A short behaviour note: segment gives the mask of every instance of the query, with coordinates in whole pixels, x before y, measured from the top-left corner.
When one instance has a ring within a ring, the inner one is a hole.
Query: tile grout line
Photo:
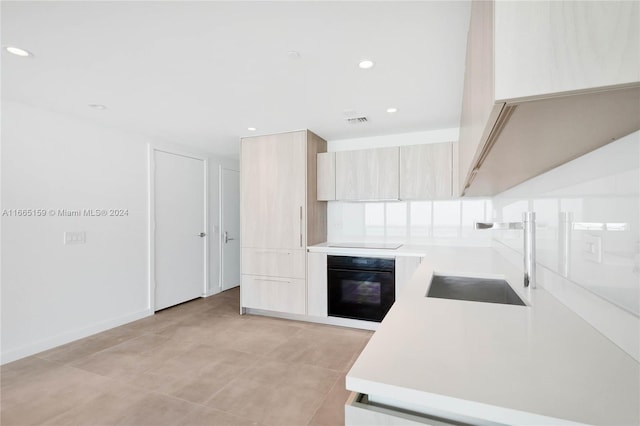
[[[310,425],[311,422],[322,406],[324,402],[328,399],[331,393],[331,391],[337,384],[340,380],[342,376],[338,375],[334,382],[329,388],[329,389],[320,402],[317,406],[313,413],[306,424],[306,425]]]

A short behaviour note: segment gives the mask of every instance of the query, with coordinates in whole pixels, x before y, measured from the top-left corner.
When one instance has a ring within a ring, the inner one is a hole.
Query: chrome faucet
[[[519,229],[524,229],[524,287],[536,288],[536,263],[535,254],[536,250],[535,243],[535,212],[523,212],[523,222],[488,223],[480,222],[475,222],[475,229],[496,229],[500,230]]]

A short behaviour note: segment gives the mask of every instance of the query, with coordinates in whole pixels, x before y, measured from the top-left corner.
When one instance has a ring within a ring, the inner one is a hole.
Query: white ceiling
[[[308,128],[329,140],[449,128],[459,126],[470,2],[361,2],[13,2],[1,2],[2,46],[18,46],[34,53],[32,58],[21,58],[2,51],[2,98],[88,119],[169,142],[186,144],[226,157],[238,157],[238,138],[249,134],[247,127],[256,127],[261,134]],[[369,117],[370,123],[356,125],[345,123],[345,109]],[[363,58],[375,60],[375,68],[361,71],[356,64]],[[292,50],[300,52],[300,60],[291,60],[286,53]],[[87,104],[104,104],[109,108],[101,111],[89,108]],[[388,107],[398,107],[396,115],[385,112]]]

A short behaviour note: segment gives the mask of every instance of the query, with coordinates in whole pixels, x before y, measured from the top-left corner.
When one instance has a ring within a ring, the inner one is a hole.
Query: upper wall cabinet
[[[335,153],[332,152],[317,153],[317,199],[320,201],[328,201],[336,199],[335,161]]]
[[[435,144],[426,144],[400,147],[400,200],[423,200],[451,198],[452,194],[452,172],[453,168],[452,157],[452,143],[439,143]]]
[[[399,196],[399,147],[336,152],[335,160],[336,200],[397,200]]]
[[[638,20],[640,2],[556,2],[552,1],[510,2],[473,1],[472,5],[467,54],[459,148],[459,187],[457,193],[467,195],[494,195],[639,129],[640,125],[640,24]]]

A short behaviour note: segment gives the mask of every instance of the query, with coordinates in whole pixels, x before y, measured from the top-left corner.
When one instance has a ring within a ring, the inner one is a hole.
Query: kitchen
[[[309,50],[285,48],[282,59],[252,58],[237,71],[250,76],[252,67],[262,64],[280,84],[283,65],[301,105],[292,112],[278,96],[265,103],[260,124],[237,120],[232,125],[253,128],[236,135],[234,144],[211,144],[206,126],[197,128],[199,112],[176,117],[198,129],[176,132],[167,119],[155,125],[165,108],[143,102],[153,92],[172,93],[165,83],[146,73],[151,83],[131,100],[149,106],[135,130],[166,151],[195,151],[208,161],[207,188],[219,192],[218,168],[240,170],[240,310],[244,317],[276,317],[301,322],[376,331],[346,376],[346,424],[635,424],[639,423],[638,217],[639,153],[638,3],[628,2],[521,2],[383,3],[367,4],[366,16],[378,23],[393,15],[412,35],[430,12],[432,28],[451,27],[450,46],[423,46],[452,67],[435,70],[434,80],[380,85],[392,76],[383,56],[352,56],[340,88],[354,104],[344,105],[340,96],[313,91],[319,102],[305,94],[309,70],[305,61],[345,40],[344,22],[335,22],[330,44],[322,46],[305,34]],[[113,201],[139,213],[96,229],[87,221],[87,239],[67,249],[88,250],[101,232],[118,232],[118,245],[134,234],[120,262],[107,252],[91,251],[86,262],[108,255],[120,273],[92,289],[105,299],[105,306],[90,304],[91,294],[74,282],[73,266],[53,275],[60,294],[33,284],[44,279],[23,266],[39,260],[17,255],[40,241],[29,227],[49,235],[77,225],[56,226],[44,221],[3,218],[3,364],[103,330],[148,316],[147,261],[147,171],[136,166],[148,155],[161,166],[161,155],[141,143],[89,141],[87,146],[58,138],[59,148],[31,141],[44,136],[27,129],[31,119],[54,130],[58,122],[119,123],[121,129],[139,109],[103,92],[106,115],[70,109],[50,79],[87,66],[94,74],[106,65],[118,83],[130,88],[128,73],[110,66],[113,59],[130,61],[132,74],[143,60],[118,51],[106,62],[73,59],[73,49],[59,49],[61,67],[49,70],[50,77],[30,69],[41,57],[36,40],[15,28],[20,19],[46,27],[41,4],[3,6],[3,40],[33,50],[34,54],[19,64],[3,52],[3,210],[37,207],[77,209],[72,200],[84,198],[96,206]],[[427,296],[434,276],[503,280],[525,306]],[[252,23],[269,8],[278,8],[280,25],[300,15],[311,28],[336,13],[336,4],[201,4],[215,7],[221,27],[225,16],[248,14]],[[101,156],[112,165],[121,162],[121,176],[111,176],[125,198],[91,189],[105,178],[93,177],[87,166],[99,164]],[[53,4],[44,9],[54,16],[77,14],[99,28],[109,28],[113,21],[99,19],[101,10]],[[61,301],[64,294],[94,308],[96,315],[69,306],[66,315],[26,300],[45,295]],[[170,63],[149,61],[183,77],[180,63],[200,54],[180,40],[169,43],[178,58]],[[209,243],[205,260],[209,283],[219,282],[221,245]],[[217,193],[209,198],[211,216],[205,234],[222,239]],[[342,135],[315,117],[328,114],[313,109],[328,100]],[[343,276],[356,265],[369,277],[368,262],[391,281]],[[65,178],[56,163],[90,178],[87,186]],[[177,140],[195,140],[191,147],[154,142],[153,131]],[[30,175],[29,185],[20,184],[24,168],[48,171],[50,180]],[[443,94],[437,88],[447,72],[459,76]],[[260,97],[238,84],[231,84],[242,100]],[[343,3],[352,26],[363,9]],[[432,122],[413,122],[402,114],[433,116]],[[454,121],[435,117],[446,108],[454,109]],[[77,267],[76,278],[84,283],[92,273]],[[524,212],[535,212],[534,226],[523,224]],[[79,320],[102,326],[77,332]],[[426,99],[437,99],[426,114],[418,105]],[[415,85],[415,91],[397,95],[392,105],[391,93]],[[61,249],[46,246],[41,262]],[[69,98],[86,104],[79,92],[70,90]],[[245,115],[237,104],[225,117]],[[125,5],[132,18],[144,7]],[[211,284],[207,295],[212,301],[220,290]],[[366,94],[379,84],[378,101]],[[96,83],[87,79],[77,84],[87,90]],[[57,320],[42,328],[47,312]],[[364,29],[349,42],[362,44]],[[194,99],[173,93],[185,105]],[[233,150],[240,150],[239,163],[233,164]],[[159,13],[177,12],[165,3]],[[295,119],[279,117],[278,106]],[[71,195],[55,185],[70,185]],[[61,195],[69,205],[54,205]],[[357,279],[368,287],[359,294]],[[78,162],[65,156],[77,151]],[[340,75],[342,64],[328,75]],[[43,205],[27,204],[30,196]],[[164,261],[155,270],[159,280]]]

